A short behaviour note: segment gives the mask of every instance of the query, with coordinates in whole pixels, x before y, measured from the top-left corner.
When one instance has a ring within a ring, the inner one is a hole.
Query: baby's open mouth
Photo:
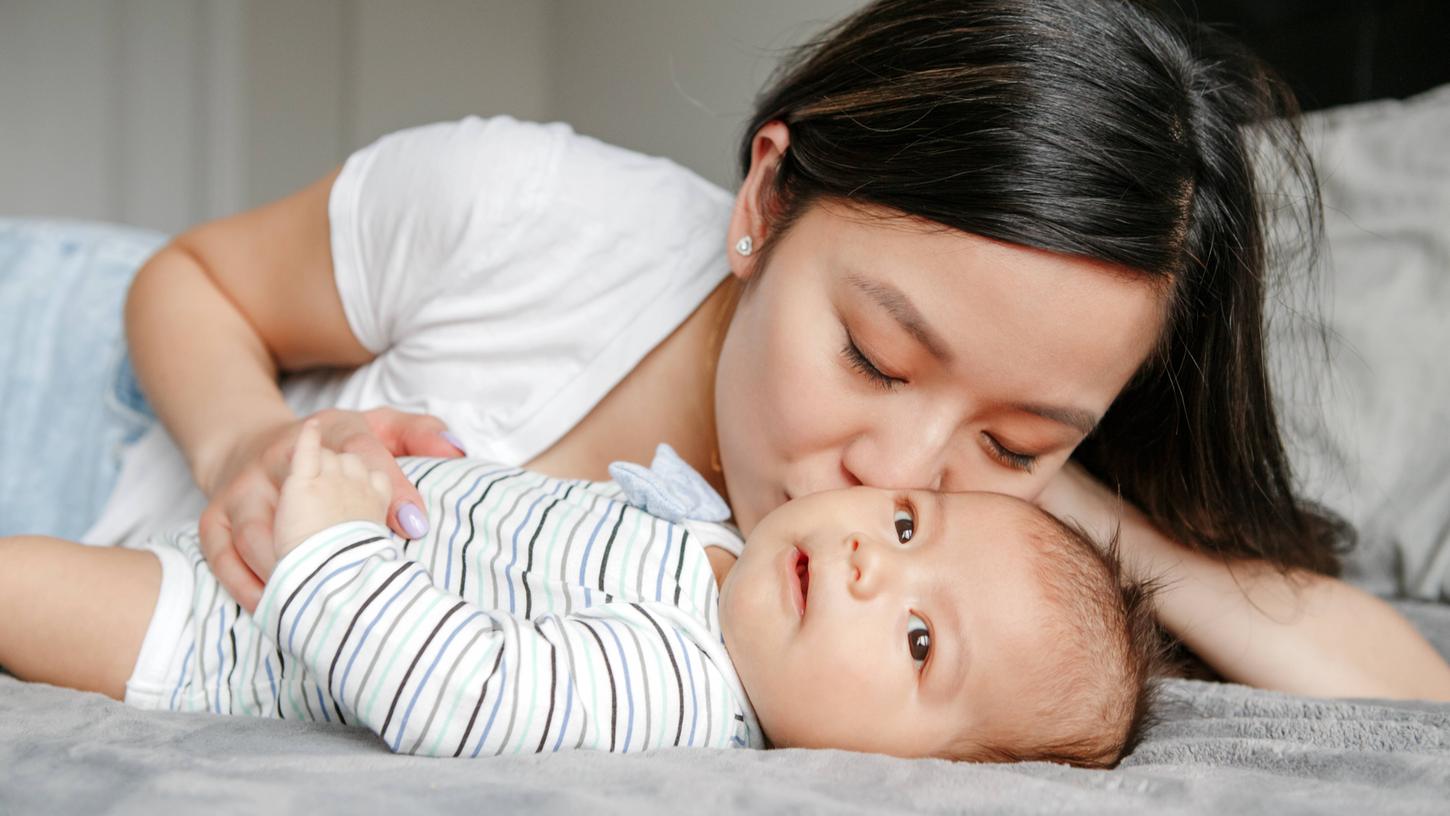
[[[796,549],[795,571],[799,586],[799,602],[800,614],[804,616],[809,589],[810,574],[809,569],[809,557],[802,551]]]

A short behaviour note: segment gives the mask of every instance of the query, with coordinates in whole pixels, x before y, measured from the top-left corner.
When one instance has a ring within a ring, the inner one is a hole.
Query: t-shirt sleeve
[[[425,125],[392,133],[349,156],[329,196],[329,215],[335,279],[348,322],[361,344],[379,354],[413,329],[410,324],[420,307],[457,280],[462,270],[486,269],[498,262],[489,250],[502,250],[537,210],[557,150],[572,131],[564,124],[536,124],[501,116]]]
[[[533,124],[499,116],[428,125],[391,134],[349,157],[330,192],[329,207],[336,284],[347,320],[359,342],[378,355],[343,388],[350,408],[382,404],[439,415],[473,452],[499,462],[522,463],[546,449],[579,421],[653,349],[683,322],[729,273],[725,239],[734,197],[668,158],[648,156],[577,133],[566,123]]]

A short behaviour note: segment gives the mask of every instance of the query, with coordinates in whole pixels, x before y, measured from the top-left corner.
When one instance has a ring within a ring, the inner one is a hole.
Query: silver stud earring
[[[751,237],[747,235],[740,239],[735,246],[736,251],[743,256],[749,256],[753,249],[753,242]]]

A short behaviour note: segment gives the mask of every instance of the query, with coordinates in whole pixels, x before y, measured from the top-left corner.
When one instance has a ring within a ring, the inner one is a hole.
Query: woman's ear
[[[789,145],[789,132],[785,122],[774,120],[761,126],[753,137],[750,169],[737,194],[727,237],[727,252],[733,274],[742,280],[748,280],[753,274],[756,266],[752,254],[767,238],[768,219],[764,217],[776,171]],[[748,242],[742,245],[742,240],[747,238]]]

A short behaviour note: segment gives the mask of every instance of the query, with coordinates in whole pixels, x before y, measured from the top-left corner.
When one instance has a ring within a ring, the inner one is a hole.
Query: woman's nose
[[[895,431],[863,436],[852,441],[843,452],[842,465],[849,477],[857,483],[880,488],[937,490],[941,488],[944,469],[943,464],[945,444],[929,438],[912,439],[910,435]]]

